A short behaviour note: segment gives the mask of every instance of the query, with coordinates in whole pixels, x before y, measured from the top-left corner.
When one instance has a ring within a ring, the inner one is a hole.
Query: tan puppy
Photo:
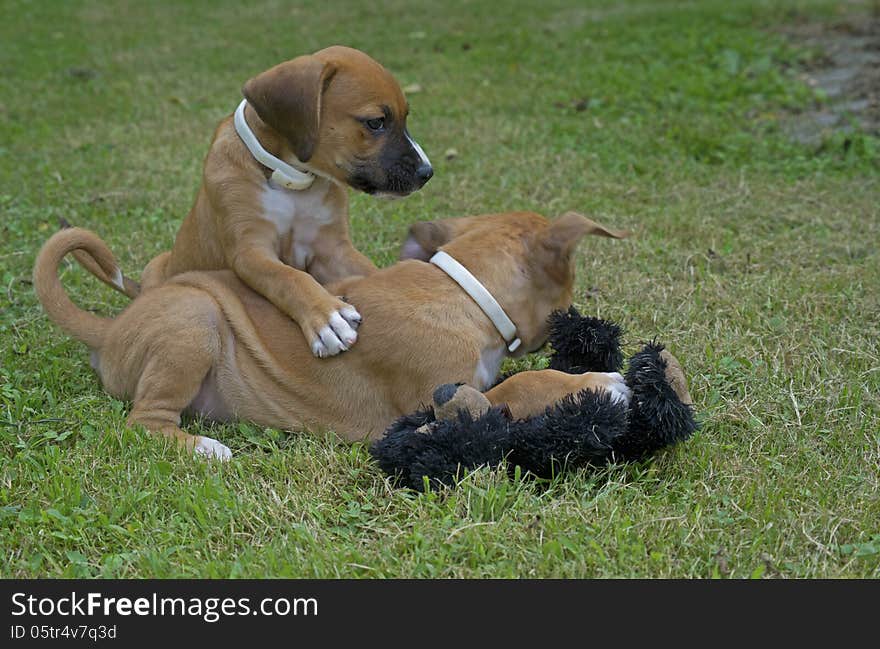
[[[219,124],[204,163],[203,182],[191,211],[182,224],[172,250],[153,259],[142,274],[143,290],[158,286],[174,275],[193,270],[230,269],[246,284],[299,324],[313,354],[322,358],[344,351],[355,342],[361,317],[358,310],[323,287],[346,277],[374,273],[374,265],[354,248],[349,238],[347,186],[372,194],[404,196],[422,187],[433,174],[429,160],[406,131],[408,104],[397,82],[387,70],[360,50],[337,46],[279,64],[248,81],[242,90],[247,103],[242,117],[263,149],[303,174],[305,189],[289,189],[277,183],[271,169],[258,162],[243,140],[230,115]],[[104,281],[134,298],[139,292],[136,284],[123,277],[117,267],[105,273],[81,250],[76,258]]]
[[[395,418],[430,402],[433,389],[441,383],[466,382],[483,391],[494,379],[509,347],[485,313],[446,273],[430,263],[410,259],[368,275],[331,284],[329,289],[354,301],[364,315],[362,342],[348,353],[322,362],[312,355],[298,325],[229,272],[198,272],[182,274],[141,295],[115,319],[107,319],[79,309],[69,300],[57,276],[58,265],[66,253],[82,248],[108,273],[117,265],[111,253],[95,234],[75,228],[56,233],[42,248],[33,271],[36,291],[51,320],[93,349],[93,364],[109,394],[134,401],[128,422],[176,439],[201,453],[227,458],[231,451],[212,438],[190,436],[179,428],[181,412],[188,410],[215,419],[243,419],[283,429],[330,429],[350,440],[375,437]],[[413,226],[408,247],[430,253],[442,248],[479,279],[513,321],[522,344],[516,354],[538,349],[546,340],[548,314],[571,304],[574,275],[573,251],[583,235],[624,236],[571,212],[551,223],[535,213],[521,212],[470,217]],[[607,387],[607,375],[596,379]]]

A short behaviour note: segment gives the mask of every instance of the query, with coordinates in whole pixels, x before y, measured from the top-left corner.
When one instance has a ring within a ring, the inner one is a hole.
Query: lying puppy
[[[36,292],[51,320],[92,349],[92,363],[108,393],[134,402],[127,422],[175,439],[202,454],[228,459],[230,450],[212,438],[189,435],[179,428],[181,413],[186,410],[217,420],[242,419],[287,430],[329,429],[350,440],[379,436],[392,420],[428,402],[437,384],[466,382],[482,391],[494,380],[505,357],[538,349],[547,338],[547,318],[552,311],[567,308],[572,301],[575,247],[584,235],[626,236],[572,212],[552,222],[535,213],[521,212],[459,218],[412,227],[406,249],[432,255],[430,264],[412,258],[363,277],[350,278],[328,286],[357,304],[365,316],[361,343],[348,354],[320,362],[311,354],[300,327],[230,272],[195,272],[178,275],[139,296],[116,319],[103,318],[75,307],[56,276],[59,263],[68,252],[84,249],[107,273],[118,266],[102,240],[89,231],[73,228],[56,233],[40,250],[33,273]],[[596,387],[615,389],[615,379],[597,374]]]
[[[204,163],[203,182],[190,213],[183,222],[172,250],[150,261],[140,280],[143,290],[162,284],[167,278],[192,270],[232,270],[242,281],[299,324],[313,354],[321,358],[337,354],[354,344],[361,317],[356,309],[323,288],[343,278],[374,273],[374,265],[354,248],[349,238],[347,186],[367,193],[404,196],[422,187],[434,174],[429,160],[407,131],[408,104],[397,82],[385,68],[359,50],[337,46],[279,64],[246,82],[238,111],[220,122]],[[76,259],[108,284],[134,298],[141,289],[114,267],[107,275],[81,250]]]

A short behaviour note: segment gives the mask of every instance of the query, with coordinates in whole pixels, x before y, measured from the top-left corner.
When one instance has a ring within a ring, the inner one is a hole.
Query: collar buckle
[[[235,130],[254,158],[262,165],[273,170],[271,180],[276,184],[290,190],[297,191],[309,188],[315,180],[315,175],[309,172],[300,171],[284,161],[268,152],[261,144],[247,123],[244,115],[247,99],[241,101],[236,110],[233,119]]]

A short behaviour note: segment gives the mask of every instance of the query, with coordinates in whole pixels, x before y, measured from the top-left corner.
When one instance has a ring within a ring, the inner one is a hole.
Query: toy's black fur
[[[416,433],[414,428],[401,425],[399,421],[379,440],[373,444],[370,450],[382,470],[395,478],[398,484],[417,490],[423,490],[424,475],[435,485],[439,483],[452,484],[461,471],[483,465],[497,465],[503,460],[508,450],[508,427],[511,423],[501,408],[492,408],[485,414],[475,419],[466,411],[460,411],[455,420],[436,421],[430,433]]]
[[[625,382],[633,391],[629,414],[631,431],[640,431],[641,434],[627,435],[619,440],[618,451],[624,460],[639,459],[660,449],[688,438],[698,429],[692,406],[682,403],[666,379],[666,362],[660,355],[665,346],[652,341],[630,359],[629,367],[625,375]]]
[[[608,391],[585,390],[575,395],[570,395],[545,410],[545,414],[517,422],[510,428],[508,460],[511,466],[517,465],[539,477],[548,478],[565,470],[588,465],[602,465],[613,455],[618,439],[627,433],[628,421],[626,404],[612,401]]]
[[[614,372],[622,368],[623,360],[621,346],[622,328],[617,324],[590,316],[583,316],[572,306],[566,311],[556,310],[548,318],[549,330],[548,341],[552,349],[549,368],[572,374],[589,371]],[[489,388],[495,387],[514,374],[514,370],[501,374]]]
[[[553,350],[549,368],[569,373],[583,373],[588,371],[607,372],[619,371],[623,363],[623,355],[619,345],[622,331],[619,325],[590,316],[583,316],[573,307],[569,307],[568,311],[555,311],[549,318],[550,331],[549,340]]]
[[[570,396],[547,408],[543,415],[512,422],[500,406],[477,418],[461,411],[455,420],[435,421],[433,408],[420,411],[397,420],[370,449],[379,466],[401,485],[422,491],[425,482],[451,485],[463,472],[485,465],[494,466],[506,459],[509,467],[519,466],[536,476],[547,478],[564,471],[584,466],[640,459],[660,449],[688,438],[697,428],[691,407],[681,402],[665,378],[666,363],[660,355],[663,346],[653,342],[631,358],[625,381],[633,393],[629,407],[613,401],[609,393],[586,390]],[[558,368],[573,369],[588,361],[603,364],[575,371],[613,371],[620,368],[619,327],[593,318],[582,318],[573,309],[555,320],[555,332],[565,331],[580,342],[569,346],[561,345],[565,361]],[[429,433],[416,433],[416,428],[433,421]],[[561,348],[554,345],[557,355]]]

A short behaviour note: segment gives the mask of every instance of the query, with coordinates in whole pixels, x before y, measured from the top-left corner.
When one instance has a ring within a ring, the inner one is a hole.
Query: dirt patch
[[[782,31],[794,42],[817,53],[806,65],[802,74],[805,82],[819,90],[824,98],[815,109],[791,116],[787,128],[795,139],[805,143],[816,143],[833,132],[848,132],[858,130],[876,135],[880,134],[880,15],[872,14],[850,17],[828,24],[807,23],[788,26]]]

